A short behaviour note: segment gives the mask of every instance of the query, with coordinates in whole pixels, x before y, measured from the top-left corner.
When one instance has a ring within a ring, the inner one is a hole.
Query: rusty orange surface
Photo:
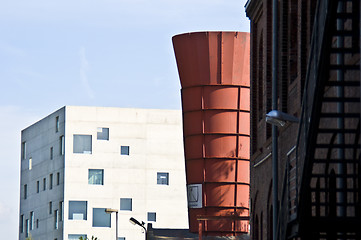
[[[198,232],[198,226],[197,217],[202,216],[224,216],[220,219],[205,220],[202,229],[205,235],[232,236],[248,233],[248,220],[237,218],[228,218],[232,216],[249,216],[249,171],[250,149],[250,53],[249,33],[233,32],[196,32],[177,35],[172,38],[182,90],[183,127],[187,184],[202,184],[202,208],[189,208],[189,222],[191,232]]]

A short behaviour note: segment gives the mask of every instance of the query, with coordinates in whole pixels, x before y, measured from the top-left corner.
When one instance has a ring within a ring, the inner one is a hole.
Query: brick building
[[[278,129],[278,156],[279,176],[278,183],[279,217],[277,228],[277,239],[293,238],[310,239],[361,239],[356,224],[360,222],[360,198],[361,194],[360,165],[360,49],[359,43],[360,27],[360,0],[341,0],[337,1],[317,0],[286,0],[278,2],[278,110],[300,118],[300,124],[288,123]],[[272,111],[272,0],[249,0],[246,5],[246,12],[251,21],[251,231],[252,239],[272,239],[273,212],[272,199],[272,137],[271,125],[265,122],[265,114]]]

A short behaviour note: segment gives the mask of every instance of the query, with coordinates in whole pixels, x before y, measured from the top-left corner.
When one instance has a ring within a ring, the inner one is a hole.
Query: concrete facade
[[[94,236],[100,239],[113,239],[115,235],[115,214],[108,215],[104,214],[104,208],[123,209],[119,211],[118,235],[119,239],[135,240],[145,238],[139,226],[134,226],[128,221],[131,216],[141,221],[150,222],[157,228],[188,228],[185,174],[184,165],[181,110],[127,109],[95,107],[81,107],[67,106],[62,108],[22,131],[21,190],[19,239],[25,239],[27,234],[37,240],[62,239],[74,239],[80,235]]]

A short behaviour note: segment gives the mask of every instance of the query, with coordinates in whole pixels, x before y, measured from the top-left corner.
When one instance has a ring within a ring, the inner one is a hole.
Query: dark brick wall
[[[252,239],[272,239],[272,186],[271,126],[265,122],[265,114],[271,110],[272,54],[272,0],[249,0],[246,9],[247,15],[251,21],[251,142],[251,233]],[[279,73],[278,88],[278,100],[279,110],[300,117],[301,101],[311,36],[312,22],[316,0],[287,0],[279,2],[279,33],[279,56],[278,69]],[[297,138],[298,124],[287,124],[279,130],[279,193],[281,192],[287,154],[296,144]]]

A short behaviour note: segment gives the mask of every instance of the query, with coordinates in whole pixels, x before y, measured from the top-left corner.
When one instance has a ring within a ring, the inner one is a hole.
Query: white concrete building
[[[89,238],[93,236],[101,240],[115,239],[116,233],[116,214],[105,214],[105,208],[119,209],[118,240],[134,240],[145,239],[140,226],[132,225],[129,221],[130,216],[145,222],[152,222],[154,228],[188,228],[188,224],[184,162],[181,110],[130,109],[95,107],[84,107],[66,106],[53,113],[22,131],[21,142],[21,180],[19,240],[23,240],[30,236],[35,240],[73,240],[85,235]]]

